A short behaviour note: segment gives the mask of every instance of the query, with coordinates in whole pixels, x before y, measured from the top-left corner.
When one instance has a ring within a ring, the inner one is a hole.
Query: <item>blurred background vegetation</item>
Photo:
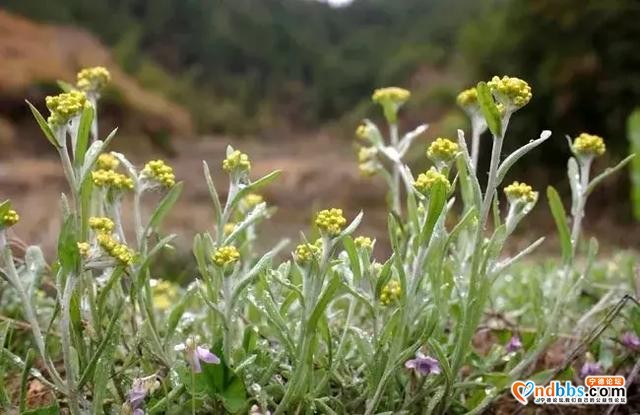
[[[403,115],[402,125],[407,129],[422,121],[432,124],[427,137],[454,136],[457,128],[469,128],[462,112],[454,105],[457,92],[495,74],[521,77],[532,85],[534,98],[512,121],[505,152],[537,136],[543,128],[555,132],[542,151],[533,151],[514,174],[540,188],[552,183],[567,191],[564,169],[569,152],[564,137],[585,131],[604,136],[610,151],[600,163],[605,166],[629,152],[625,129],[627,117],[640,102],[640,1],[626,0],[355,0],[339,8],[314,0],[3,0],[0,5],[0,111],[0,136],[14,122],[21,142],[29,142],[21,136],[37,133],[22,100],[25,95],[41,103],[43,95],[55,91],[55,78],[69,78],[80,66],[102,64],[117,72],[116,87],[106,98],[102,125],[117,125],[129,134],[143,133],[167,149],[170,138],[179,136],[224,137],[221,141],[243,140],[298,145],[291,160],[276,159],[275,164],[289,163],[290,170],[299,171],[300,182],[308,183],[313,165],[323,169],[329,162],[303,160],[304,165],[295,164],[306,140],[324,133],[348,147],[360,118],[380,116],[368,99],[374,87],[394,85],[410,88],[414,94]],[[38,72],[15,88],[3,87],[2,65],[21,56],[29,56],[28,46],[14,46],[30,39],[26,22],[43,26],[42,39],[52,38],[45,46],[56,51],[70,68],[43,75],[42,71],[55,67],[35,54],[29,58],[37,68],[8,70],[24,76]],[[630,223],[629,180],[624,174],[593,196],[591,205],[613,209],[615,218]],[[307,193],[299,192],[301,206],[310,207],[309,199],[326,182],[327,189],[337,189],[346,180],[338,175],[333,185],[322,173]],[[380,197],[365,195],[351,204],[356,209]],[[104,54],[82,56],[88,46],[105,48]],[[423,147],[413,156],[420,169],[424,164]],[[320,143],[309,153],[321,154],[328,146]],[[198,149],[192,152],[200,158],[213,155]],[[96,41],[73,41],[85,35]],[[22,25],[10,26],[16,19],[25,19]],[[351,190],[361,185],[354,181]]]

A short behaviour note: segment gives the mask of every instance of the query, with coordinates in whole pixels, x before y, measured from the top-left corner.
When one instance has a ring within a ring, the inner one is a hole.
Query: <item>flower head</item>
[[[508,353],[511,353],[516,351],[522,348],[522,343],[520,338],[516,335],[515,335],[510,338],[510,339],[505,348]]]
[[[86,257],[89,255],[90,245],[88,242],[77,242],[77,245],[78,251],[82,257]]]
[[[237,226],[236,223],[230,222],[228,223],[226,223],[223,228],[223,234],[224,236],[228,236],[232,234],[236,227]]]
[[[7,228],[13,226],[19,222],[20,218],[19,214],[14,210],[10,209],[0,217],[0,229],[3,228]]]
[[[388,122],[393,123],[397,123],[397,110],[410,98],[411,92],[405,89],[396,87],[387,87],[374,90],[372,97],[373,102],[381,105],[385,116]]]
[[[90,228],[94,230],[99,233],[111,233],[114,228],[114,222],[110,219],[106,217],[90,217],[88,223]]]
[[[623,345],[631,350],[638,351],[640,351],[640,338],[634,333],[630,331],[626,331],[621,337],[621,342]]]
[[[175,302],[178,297],[179,292],[177,285],[169,281],[164,280],[158,281],[156,280],[152,280],[151,291],[152,289],[152,300],[154,307],[160,310],[168,310]]]
[[[113,237],[113,236],[107,233],[100,233],[97,237],[98,244],[109,256],[117,260],[122,265],[130,265],[134,262],[135,256],[135,252],[129,248],[124,244],[117,242]]]
[[[505,106],[505,109],[509,111],[514,111],[522,107],[528,103],[532,97],[531,88],[526,81],[515,77],[504,76],[501,78],[495,75],[487,84],[493,93],[497,101]]]
[[[47,96],[45,100],[47,108],[48,108],[51,114],[48,120],[48,123],[53,126],[61,126],[67,123],[72,118],[81,114],[87,101],[84,93],[80,91],[71,91],[66,93],[62,93],[54,96]]]
[[[425,355],[419,351],[416,352],[416,357],[405,362],[405,368],[409,369],[413,369],[415,373],[421,376],[425,376],[429,374],[437,374],[441,373],[441,369],[437,360],[429,356]]]
[[[439,162],[437,161],[447,162],[451,161],[455,157],[459,150],[458,144],[449,139],[445,138],[438,138],[429,145],[427,152],[427,156],[434,161]]]
[[[144,401],[148,395],[153,393],[156,390],[160,388],[160,383],[158,380],[156,374],[146,377],[134,379],[131,388],[127,393],[127,399],[123,405],[122,413],[128,415],[144,415]]]
[[[99,169],[91,172],[92,176],[92,180],[95,185],[99,187],[110,188],[117,190],[133,190],[134,186],[134,181],[129,177],[123,174],[118,173],[112,170]]]
[[[322,250],[322,239],[318,239],[313,243],[307,243],[299,244],[296,248],[293,254],[295,261],[300,264],[305,264],[309,262],[313,259],[319,258]]]
[[[529,185],[519,182],[515,181],[503,189],[508,199],[511,203],[523,202],[528,203],[532,203],[536,201],[538,196],[538,192],[533,191],[533,188]]]
[[[475,87],[473,87],[462,91],[459,93],[456,100],[458,105],[462,108],[466,110],[477,110],[478,106],[477,97],[477,91]]]
[[[589,157],[595,157],[603,155],[606,151],[606,147],[603,138],[599,136],[586,133],[582,133],[577,137],[576,137],[573,143],[572,148],[577,155]]]
[[[359,236],[354,239],[354,243],[356,247],[362,249],[369,250],[373,249],[373,245],[374,243],[371,238],[363,236]]]
[[[380,300],[383,305],[389,305],[399,299],[402,293],[401,287],[399,281],[394,279],[388,282],[382,289],[380,295]]]
[[[586,360],[582,366],[580,372],[580,377],[585,378],[588,376],[600,375],[603,371],[602,365],[598,362],[590,360]]]
[[[424,173],[419,174],[419,175],[413,184],[416,190],[423,194],[427,194],[436,183],[442,183],[448,192],[451,186],[449,181],[445,175],[439,172],[433,167]]]
[[[371,134],[371,130],[370,126],[365,123],[361,123],[357,128],[355,133],[356,137],[362,140],[365,140],[369,138]]]
[[[319,229],[321,233],[334,237],[340,234],[344,225],[346,224],[346,220],[341,209],[332,208],[320,211],[317,215],[315,219],[315,224]]]
[[[254,193],[248,193],[241,201],[241,209],[247,211],[251,210],[253,208],[264,201],[264,199],[262,195]]]
[[[99,155],[97,160],[96,165],[99,170],[116,170],[119,166],[120,162],[115,156],[110,153],[103,153]]]
[[[109,71],[105,68],[98,65],[97,67],[85,68],[78,72],[76,87],[82,91],[89,92],[100,92],[110,82],[111,78]]]
[[[211,364],[220,364],[220,358],[206,348],[198,345],[199,339],[196,337],[190,337],[183,343],[179,344],[174,347],[174,350],[179,351],[184,351],[188,362],[193,372],[198,373],[202,371],[201,365],[200,361]]]
[[[224,267],[228,265],[232,265],[240,259],[240,254],[236,247],[231,245],[223,246],[216,249],[213,256],[213,263],[220,267]]]
[[[251,163],[249,158],[247,154],[243,153],[238,150],[235,150],[228,154],[222,165],[223,166],[223,170],[229,173],[236,171],[241,172],[248,172],[251,168]]]
[[[378,152],[377,148],[373,147],[360,147],[358,154],[359,170],[362,175],[366,177],[372,176],[376,174],[380,167],[377,157]]]
[[[165,187],[170,188],[175,185],[175,176],[173,170],[173,168],[168,165],[162,160],[153,160],[146,163],[146,164],[142,172],[143,176],[157,182]]]

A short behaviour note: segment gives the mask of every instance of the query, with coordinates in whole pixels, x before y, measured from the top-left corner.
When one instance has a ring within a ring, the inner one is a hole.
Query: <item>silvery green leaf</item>
[[[571,211],[573,216],[576,217],[580,192],[585,189],[580,189],[580,175],[579,170],[578,163],[574,157],[570,157],[568,162],[567,171],[568,176],[571,189],[572,197],[572,207]]]
[[[460,150],[460,154],[458,160],[462,160],[463,164],[458,163],[459,167],[464,167],[465,174],[459,170],[459,174],[462,186],[467,186],[471,188],[473,198],[475,206],[479,207],[482,202],[482,193],[475,170],[472,165],[472,162],[468,150],[463,130],[458,129],[458,143]]]
[[[227,145],[226,150],[226,157],[228,157],[235,151],[233,147],[231,145]]]
[[[422,134],[428,129],[429,125],[427,124],[422,124],[411,131],[405,134],[400,141],[398,145],[398,151],[401,157],[405,155],[408,150],[411,146],[413,142],[418,136]]]
[[[498,109],[494,99],[488,86],[485,82],[479,82],[476,87],[478,104],[490,130],[495,137],[500,137],[502,134],[502,123],[500,111]]]
[[[505,159],[500,166],[497,173],[497,180],[496,185],[500,184],[508,172],[511,167],[522,157],[527,153],[544,142],[550,137],[552,133],[548,130],[543,130],[538,139],[530,141],[530,142],[516,150]]]
[[[268,212],[266,203],[262,202],[254,207],[245,217],[242,221],[235,226],[233,230],[225,239],[222,245],[228,245],[232,243],[239,234],[243,232],[246,228],[260,220],[266,218]]]
[[[121,153],[113,151],[111,151],[111,154],[118,159],[123,166],[127,172],[129,176],[135,180],[137,180],[138,176],[137,170],[131,162]]]
[[[606,179],[606,178],[620,170],[628,164],[635,156],[634,154],[628,156],[621,161],[613,167],[609,167],[603,172],[592,180],[587,187],[586,191],[586,195],[589,195],[597,186],[599,184]]]
[[[222,208],[220,200],[213,181],[208,164],[203,160],[203,168],[205,179],[209,192],[211,198],[214,206],[215,221],[217,225],[221,225],[222,212]]]
[[[500,273],[526,256],[532,252],[540,246],[544,241],[546,237],[541,237],[519,252],[515,255],[497,264],[494,268],[493,273],[494,277],[498,277]]]
[[[368,119],[364,119],[363,122],[367,127],[368,128],[370,128],[373,133],[371,138],[372,144],[373,144],[377,147],[385,146],[384,145],[384,140],[376,124],[371,121]]]
[[[359,225],[361,221],[363,216],[363,212],[361,211],[347,227],[336,237],[336,239],[340,239],[354,232],[355,230]]]
[[[395,148],[391,146],[384,146],[379,149],[391,162],[396,163],[401,163],[401,156]]]
[[[117,132],[118,128],[115,128],[107,137],[104,141],[101,140],[97,140],[91,144],[85,155],[85,159],[80,172],[80,179],[79,183],[83,183],[86,178],[87,178],[100,154],[103,153],[114,137]]]

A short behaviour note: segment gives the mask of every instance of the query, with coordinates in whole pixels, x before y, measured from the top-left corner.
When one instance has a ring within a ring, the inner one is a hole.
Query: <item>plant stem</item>
[[[398,163],[394,162],[392,168],[392,186],[391,190],[392,204],[392,209],[399,217],[401,214],[400,186],[400,172]],[[397,123],[393,123],[389,125],[390,131],[390,137],[391,145],[396,151],[399,143],[398,127]]]

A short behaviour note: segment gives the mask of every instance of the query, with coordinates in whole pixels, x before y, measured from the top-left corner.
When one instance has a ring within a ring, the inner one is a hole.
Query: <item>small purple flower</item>
[[[505,347],[507,352],[510,353],[515,352],[520,349],[522,348],[522,343],[520,338],[516,335],[515,335],[511,337],[509,341]]]
[[[585,361],[580,371],[580,374],[581,378],[585,378],[588,376],[598,375],[602,374],[603,370],[601,365],[599,362],[595,362],[590,360],[586,360],[588,361]]]
[[[429,374],[437,374],[441,373],[441,369],[437,360],[431,357],[425,355],[417,350],[415,359],[411,359],[405,362],[405,367],[408,369],[413,369],[418,375],[425,376]]]
[[[123,413],[129,413],[133,415],[144,415],[144,401],[148,394],[152,393],[161,386],[155,374],[147,377],[133,379],[132,388],[127,392],[127,400],[124,405],[125,405],[126,409]]]
[[[632,350],[636,351],[640,351],[640,338],[634,333],[630,331],[626,331],[621,337],[621,343],[626,347]]]
[[[184,351],[186,354],[188,363],[194,373],[200,373],[202,370],[200,362],[201,361],[212,364],[220,364],[220,358],[204,347],[199,346],[197,338],[190,337],[183,343],[176,345],[174,349],[177,351]]]

